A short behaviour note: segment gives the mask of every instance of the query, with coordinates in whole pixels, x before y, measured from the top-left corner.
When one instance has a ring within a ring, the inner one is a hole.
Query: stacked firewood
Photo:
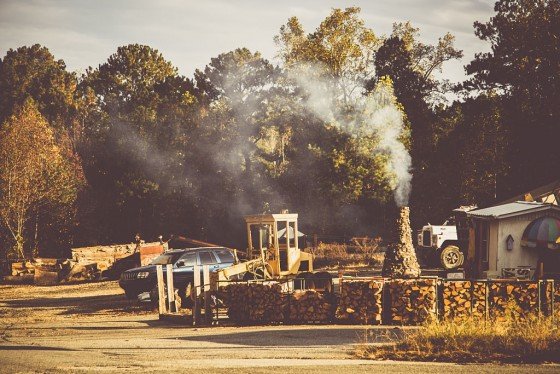
[[[333,294],[311,290],[297,290],[289,297],[287,308],[288,321],[295,323],[325,323],[333,320],[336,301]]]
[[[484,282],[474,281],[472,290],[472,300],[473,308],[472,306],[473,316],[479,318],[485,318],[487,311],[487,284]]]
[[[497,321],[505,321],[509,318],[522,318],[532,314],[537,314],[539,306],[539,291],[537,282],[493,282],[489,287],[489,297],[490,317]]]
[[[553,305],[552,305],[554,313],[554,317],[556,318],[560,318],[560,281],[554,281],[554,284],[550,286],[553,288],[552,294],[553,292]]]
[[[260,284],[254,283],[244,284],[231,284],[226,287],[221,289],[220,293],[228,310],[228,315],[231,320],[239,324],[254,323],[258,324],[263,323],[280,322],[284,320],[283,306],[284,304],[284,296],[281,291],[281,287],[278,283]]]
[[[442,292],[443,300],[443,318],[458,321],[468,319],[472,314],[473,307],[472,298],[472,281],[444,281],[442,284],[443,288]]]
[[[422,323],[436,317],[437,312],[436,291],[436,279],[427,279],[405,280],[393,280],[389,282],[390,304],[391,302],[390,315],[391,321],[396,324],[411,325]]]
[[[372,324],[376,324],[381,323],[383,280],[343,280],[341,284],[341,294],[336,312],[336,318],[342,321],[351,323]]]

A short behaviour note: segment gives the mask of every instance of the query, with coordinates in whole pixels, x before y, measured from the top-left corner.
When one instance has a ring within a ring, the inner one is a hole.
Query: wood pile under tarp
[[[338,320],[350,323],[371,324],[377,324],[381,323],[382,313],[382,304],[383,280],[348,280],[342,279],[340,287],[341,292],[336,313],[336,317]]]
[[[284,305],[285,295],[283,294],[281,285],[276,282],[267,282],[265,283],[248,283],[231,284],[220,289],[220,295],[223,299],[224,303],[228,309],[228,317],[234,322],[238,324],[258,324],[280,322],[284,321]]]
[[[390,300],[390,319],[393,324],[416,325],[437,317],[437,279],[415,279],[405,280],[401,279],[388,281]]]
[[[326,323],[332,321],[334,316],[334,312],[336,307],[336,300],[332,293],[316,291],[317,290],[297,290],[292,294],[288,296],[287,303],[287,321],[294,323]]]

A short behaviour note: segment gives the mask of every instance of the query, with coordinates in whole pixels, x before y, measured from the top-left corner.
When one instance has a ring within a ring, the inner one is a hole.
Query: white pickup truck
[[[455,269],[463,265],[464,259],[463,254],[458,246],[457,235],[457,230],[454,222],[450,221],[445,221],[443,225],[437,226],[429,224],[424,226],[418,233],[418,248],[419,256],[431,265],[441,266],[448,270]]]

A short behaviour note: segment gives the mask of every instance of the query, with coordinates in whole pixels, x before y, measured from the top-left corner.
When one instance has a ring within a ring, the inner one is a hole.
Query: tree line
[[[434,46],[419,41],[419,30],[408,23],[396,23],[390,36],[380,36],[365,24],[358,8],[334,9],[312,32],[305,31],[296,16],[289,19],[275,37],[280,65],[276,65],[244,47],[218,55],[190,78],[180,75],[176,67],[153,47],[135,44],[122,46],[103,63],[79,76],[39,44],[10,49],[0,61],[0,245],[1,257],[66,256],[71,246],[131,241],[137,232],[147,240],[179,234],[230,245],[244,245],[242,215],[287,210],[300,213],[302,231],[336,235],[389,235],[397,204],[410,204],[413,226],[442,221],[459,205],[487,205],[558,178],[560,126],[560,2],[553,0],[498,0],[491,20],[474,23],[475,35],[490,44],[490,52],[478,54],[465,68],[469,79],[454,85],[436,75],[448,61],[463,57],[451,34],[443,35]],[[410,181],[412,188],[404,201],[395,200],[395,191]]]

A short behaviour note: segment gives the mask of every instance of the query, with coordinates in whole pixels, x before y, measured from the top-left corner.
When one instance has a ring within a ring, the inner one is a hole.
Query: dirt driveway
[[[126,300],[115,281],[91,284],[48,287],[24,286],[0,286],[0,373],[31,372],[152,372],[173,371],[180,372],[221,372],[230,374],[240,372],[269,372],[272,367],[287,373],[328,372],[349,373],[376,371],[398,373],[478,372],[497,373],[533,372],[537,373],[560,372],[560,366],[455,365],[451,364],[380,362],[353,359],[354,346],[364,341],[366,334],[371,344],[383,344],[402,330],[384,327],[371,328],[367,334],[364,327],[335,325],[325,326],[212,327],[198,328],[171,325],[159,321],[156,312]]]

